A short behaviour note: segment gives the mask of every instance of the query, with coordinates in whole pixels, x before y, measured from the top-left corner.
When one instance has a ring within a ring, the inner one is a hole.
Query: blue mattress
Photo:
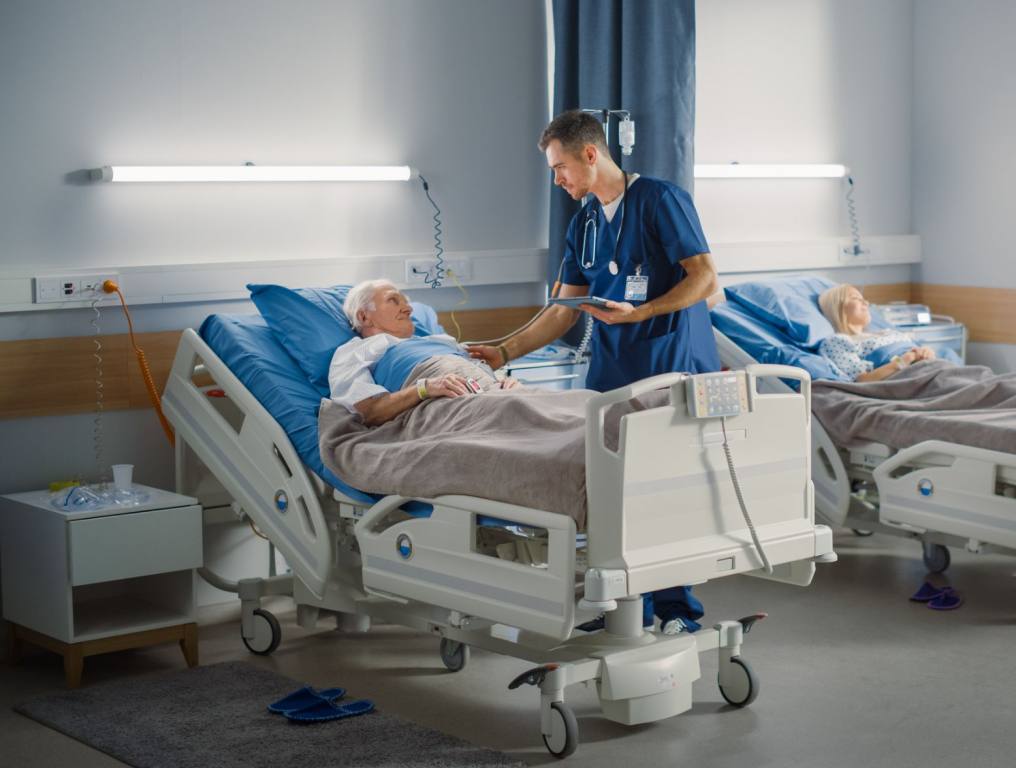
[[[379,498],[350,487],[325,467],[319,453],[317,420],[321,397],[302,372],[296,362],[281,345],[260,315],[210,315],[199,328],[199,335],[284,429],[304,464],[330,485],[358,501],[371,504]]]

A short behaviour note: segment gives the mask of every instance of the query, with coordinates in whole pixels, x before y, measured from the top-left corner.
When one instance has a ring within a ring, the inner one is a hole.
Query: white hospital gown
[[[355,404],[369,398],[388,393],[387,389],[375,382],[371,372],[390,347],[405,340],[386,333],[382,333],[365,338],[356,337],[337,348],[331,360],[328,377],[331,399],[347,408],[351,413],[356,413]],[[427,336],[428,340],[446,343],[450,346],[449,352],[459,349],[460,345],[448,334],[435,334]]]
[[[904,343],[913,343],[912,337],[894,330],[888,330],[877,333],[854,335],[836,334],[823,340],[819,347],[819,353],[832,363],[834,367],[854,382],[861,374],[872,371],[874,366],[872,361],[865,359],[878,349],[891,344]]]

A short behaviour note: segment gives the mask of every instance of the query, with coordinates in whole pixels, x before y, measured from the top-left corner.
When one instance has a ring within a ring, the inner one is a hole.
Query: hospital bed
[[[812,467],[816,512],[832,526],[849,528],[861,536],[875,531],[919,540],[923,546],[923,561],[930,572],[941,573],[950,566],[950,547],[960,547],[974,553],[993,552],[1016,554],[1016,455],[939,440],[926,440],[897,451],[877,441],[837,446],[818,419],[812,420]],[[713,308],[712,319],[722,364],[736,368],[760,362],[795,365],[809,371],[813,379],[836,378],[836,374],[808,341],[822,335],[808,325],[821,321],[816,296],[833,282],[814,277],[797,277],[747,283],[727,289],[728,301]],[[794,381],[768,378],[764,385],[769,392],[794,391]],[[877,327],[881,321],[873,312],[873,324]]]
[[[270,653],[279,642],[278,621],[259,604],[266,595],[293,594],[300,626],[314,626],[322,614],[334,615],[341,630],[366,631],[372,619],[404,624],[440,637],[441,659],[451,671],[463,668],[471,645],[524,659],[538,665],[519,676],[509,687],[530,683],[540,689],[541,734],[550,753],[563,757],[577,747],[577,722],[564,700],[565,687],[582,682],[595,685],[605,717],[626,724],[650,722],[677,714],[691,707],[691,683],[700,677],[698,653],[718,651],[720,693],[734,706],[746,706],[758,695],[758,680],[741,654],[742,638],[759,616],[720,622],[693,635],[664,636],[643,632],[640,593],[742,573],[806,586],[819,562],[835,561],[830,528],[814,524],[810,442],[809,376],[797,368],[762,365],[725,377],[741,400],[725,423],[747,507],[773,571],[767,574],[746,526],[724,458],[722,433],[717,418],[690,418],[687,397],[710,382],[672,373],[591,398],[586,430],[587,531],[577,532],[571,516],[468,496],[408,499],[394,495],[377,499],[348,486],[324,467],[317,449],[316,412],[321,399],[259,316],[211,316],[200,329],[183,332],[162,403],[176,431],[177,489],[249,518],[284,556],[292,573],[239,581],[242,637],[251,650]],[[610,405],[662,387],[670,390],[666,405],[624,416],[616,452],[604,445],[604,415]],[[762,393],[759,383],[777,376],[794,378],[801,392]],[[499,546],[514,539],[530,554],[523,561],[498,557]],[[575,625],[606,611],[604,632],[576,633]]]

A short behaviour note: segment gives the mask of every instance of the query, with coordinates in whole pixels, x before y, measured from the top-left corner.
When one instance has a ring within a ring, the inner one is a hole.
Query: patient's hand
[[[923,360],[934,360],[936,357],[934,350],[928,347],[915,347],[906,354],[912,355],[912,362],[922,361]]]
[[[517,379],[510,377],[508,377],[500,381],[500,389],[513,389],[522,386],[522,382]]]
[[[469,394],[471,391],[464,377],[454,374],[448,374],[440,377],[428,378],[426,381],[426,388],[428,397],[434,398],[441,397],[454,397]]]

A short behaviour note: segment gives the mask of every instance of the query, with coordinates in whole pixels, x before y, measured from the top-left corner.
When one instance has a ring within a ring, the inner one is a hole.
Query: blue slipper
[[[909,599],[916,602],[928,602],[934,600],[944,593],[952,590],[952,588],[947,586],[942,588],[938,588],[928,582],[924,582],[921,586]]]
[[[298,711],[285,713],[287,718],[295,722],[308,723],[328,721],[365,714],[374,710],[374,703],[369,700],[359,700],[343,704],[335,704],[325,699],[319,703]]]
[[[313,706],[323,702],[328,703],[334,700],[342,698],[345,694],[345,688],[334,688],[317,691],[310,686],[306,686],[267,706],[268,711],[279,714],[286,714]]]
[[[942,611],[955,609],[959,607],[963,604],[963,598],[952,590],[950,587],[939,595],[931,600],[927,604],[929,609]]]

